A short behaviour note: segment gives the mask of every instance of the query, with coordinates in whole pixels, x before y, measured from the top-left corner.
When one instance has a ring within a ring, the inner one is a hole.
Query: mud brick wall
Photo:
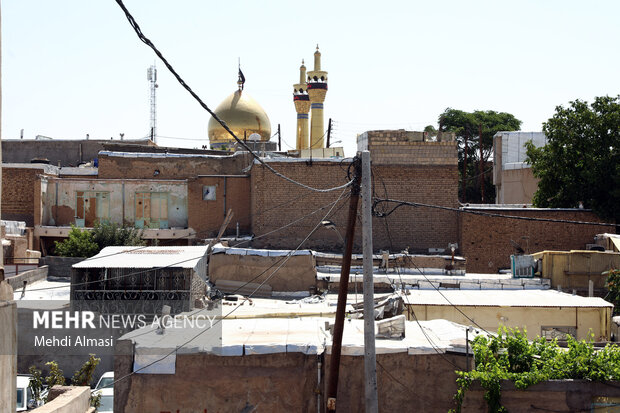
[[[2,205],[1,214],[3,220],[25,221],[27,226],[32,227],[34,223],[35,183],[38,174],[43,172],[39,169],[18,168],[2,167]]]
[[[602,233],[615,233],[615,226],[583,225],[535,221],[484,216],[467,213],[467,207],[460,214],[460,240],[459,245],[461,255],[467,258],[467,271],[484,273],[495,272],[500,268],[510,268],[510,255],[515,253],[515,248],[511,245],[511,240],[517,243],[527,254],[547,250],[558,250],[585,249],[587,243],[594,243],[594,235]],[[603,222],[592,211],[576,209],[549,209],[527,208],[504,209],[490,208],[486,209],[476,208],[469,211],[535,218],[546,218],[572,221],[595,222]]]

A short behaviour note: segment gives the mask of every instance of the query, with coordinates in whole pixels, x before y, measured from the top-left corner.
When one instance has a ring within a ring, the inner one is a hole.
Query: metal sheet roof
[[[194,268],[198,265],[199,261],[205,257],[207,252],[207,246],[137,247],[107,247],[102,250],[96,255],[92,257],[73,265],[73,268],[154,268],[159,267],[182,268]]]
[[[613,305],[599,297],[584,297],[551,290],[442,290],[440,294],[437,290],[408,290],[409,294],[403,297],[405,304],[419,305],[456,306],[487,307],[574,307],[590,308],[613,307]]]

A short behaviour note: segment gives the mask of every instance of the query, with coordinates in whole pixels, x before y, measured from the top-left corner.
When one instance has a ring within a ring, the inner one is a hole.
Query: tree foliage
[[[489,337],[479,336],[474,339],[472,345],[475,363],[475,369],[469,372],[456,371],[458,388],[455,398],[457,404],[456,412],[460,412],[465,393],[473,381],[478,380],[486,391],[485,398],[490,412],[506,412],[501,403],[501,380],[510,380],[514,382],[517,389],[524,389],[531,385],[544,381],[553,380],[580,379],[600,382],[620,379],[620,348],[612,345],[596,350],[592,342],[593,336],[587,341],[578,341],[569,336],[567,340],[567,349],[560,348],[556,340],[550,341],[542,338],[529,342],[525,331],[512,330],[501,327],[497,336]]]
[[[612,269],[602,274],[607,275],[606,284],[607,290],[608,292],[605,299],[613,304],[614,304],[614,315],[620,315],[620,270],[616,269]]]
[[[142,232],[132,227],[124,227],[114,223],[103,223],[97,222],[94,226],[92,233],[93,240],[97,245],[100,250],[108,246],[139,246],[146,245],[146,242],[141,238]]]
[[[455,133],[458,147],[458,153],[460,181],[466,180],[466,193],[462,194],[462,185],[459,186],[459,198],[471,202],[481,202],[480,179],[480,162],[482,162],[484,182],[485,202],[494,202],[495,196],[495,189],[492,182],[492,174],[489,169],[491,165],[489,159],[493,151],[493,136],[500,131],[514,131],[520,129],[521,122],[510,113],[491,111],[493,110],[468,112],[451,108],[447,108],[439,117],[439,122],[441,130]],[[464,176],[463,167],[465,155],[465,141],[467,141],[467,169]],[[480,157],[480,140],[482,140],[482,161]],[[482,139],[480,139],[480,129],[481,133]]]
[[[616,223],[620,222],[620,148],[620,96],[614,97],[595,97],[591,106],[585,101],[577,100],[570,102],[568,107],[558,106],[553,117],[542,125],[548,141],[546,146],[537,149],[530,143],[527,147],[527,154],[534,176],[539,179],[538,189],[533,198],[534,206],[543,207],[574,208],[581,204],[586,208],[590,208],[602,218],[615,220]]]
[[[87,230],[81,229],[72,225],[72,228],[68,235],[68,238],[62,241],[55,241],[55,251],[56,255],[67,257],[90,257],[96,254],[99,250],[98,246],[93,240],[92,233]]]
[[[92,230],[81,229],[73,226],[69,233],[68,238],[61,242],[55,241],[55,251],[57,255],[68,257],[90,257],[97,254],[100,250],[108,246],[142,246],[147,244],[141,237],[142,232],[131,227],[124,227],[114,223],[97,222]]]
[[[83,364],[79,370],[75,371],[74,375],[71,380],[72,386],[91,386],[94,373],[97,366],[101,360],[101,359],[94,356],[96,355],[91,353],[88,360]]]

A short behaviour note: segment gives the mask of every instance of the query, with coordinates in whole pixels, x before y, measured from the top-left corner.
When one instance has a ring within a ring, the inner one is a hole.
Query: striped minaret
[[[302,59],[302,64],[300,67],[300,78],[299,83],[294,85],[294,95],[293,93],[295,107],[297,114],[297,133],[296,148],[297,150],[308,149],[309,145],[309,135],[308,122],[310,107],[310,100],[307,89],[306,76],[306,68]]]
[[[307,83],[307,90],[310,98],[311,108],[311,130],[310,149],[324,148],[324,137],[325,133],[323,111],[323,104],[327,90],[327,71],[321,71],[321,55],[318,46],[314,55],[314,71],[308,72]]]

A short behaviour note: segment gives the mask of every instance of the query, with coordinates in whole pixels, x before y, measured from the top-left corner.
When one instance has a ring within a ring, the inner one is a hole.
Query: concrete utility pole
[[[357,210],[360,190],[361,170],[360,158],[356,156],[353,161],[354,173],[353,183],[351,187],[351,192],[348,219],[346,233],[346,240],[342,263],[339,286],[338,300],[335,320],[333,328],[333,339],[329,370],[329,378],[327,392],[327,412],[336,412],[336,402],[338,383],[341,348],[344,324],[351,260],[357,215]]]
[[[482,126],[483,125],[479,124],[479,136],[480,162],[479,167],[480,173],[480,177],[481,199],[481,203],[485,203],[484,186],[484,175],[483,154],[483,149],[482,142],[483,144],[482,133]]]
[[[362,214],[363,236],[363,284],[364,306],[364,345],[365,351],[364,355],[365,377],[365,399],[366,413],[378,413],[378,403],[376,369],[375,333],[374,312],[374,291],[373,268],[372,213],[371,162],[369,150],[362,151]]]

